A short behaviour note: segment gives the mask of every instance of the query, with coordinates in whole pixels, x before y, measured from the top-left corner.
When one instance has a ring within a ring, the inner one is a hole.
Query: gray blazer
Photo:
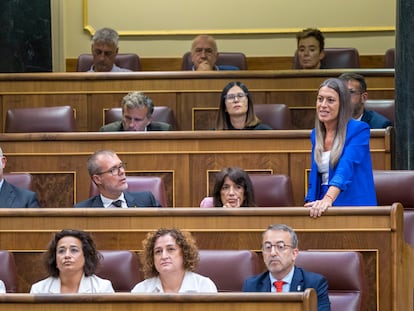
[[[172,130],[172,126],[170,124],[163,122],[152,121],[147,127],[147,131],[170,131]],[[123,124],[122,126],[122,121],[114,121],[114,122],[107,124],[103,126],[98,130],[101,132],[109,132],[124,131]]]

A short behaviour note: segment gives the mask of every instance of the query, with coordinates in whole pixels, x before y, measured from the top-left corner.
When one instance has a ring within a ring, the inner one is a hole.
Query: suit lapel
[[[270,280],[269,273],[270,272],[266,271],[263,276],[260,280],[260,282],[258,287],[258,291],[261,292],[270,292],[271,290]]]
[[[304,283],[303,274],[301,269],[295,266],[294,274],[292,280],[290,287],[290,292],[303,292],[304,290]]]
[[[130,207],[134,208],[139,207],[135,200],[135,198],[128,192],[124,192],[124,197],[126,201],[128,207]]]
[[[87,276],[83,275],[80,283],[78,293],[91,293],[93,292],[92,283],[91,279],[85,277]]]
[[[11,185],[4,180],[1,188],[0,195],[0,207],[13,207],[12,203],[13,203],[16,197],[16,194],[10,186]]]
[[[101,199],[100,195],[96,195],[98,196],[95,196],[91,204],[91,207],[103,207],[103,203]]]

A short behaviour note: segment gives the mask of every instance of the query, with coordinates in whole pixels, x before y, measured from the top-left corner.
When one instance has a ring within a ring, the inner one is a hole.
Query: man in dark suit
[[[368,123],[371,129],[378,129],[385,128],[389,126],[392,126],[392,122],[378,112],[365,109],[364,105],[368,97],[367,87],[366,82],[363,76],[359,74],[353,73],[344,73],[339,76],[341,80],[345,81],[347,85],[351,95],[351,103],[353,107],[353,118]]]
[[[127,192],[128,185],[126,181],[125,168],[125,163],[122,162],[114,151],[108,150],[101,150],[96,152],[88,159],[87,166],[89,174],[99,190],[100,194],[81,202],[77,203],[74,207],[94,207],[117,208],[140,207],[161,207],[160,203],[157,201],[152,193],[148,191],[138,192]]]
[[[152,120],[152,116],[154,109],[154,105],[152,100],[141,92],[134,91],[127,94],[123,99],[121,103],[122,109],[122,120],[112,122],[101,127],[99,131],[105,132],[124,131],[167,131],[172,130],[172,126],[170,124],[163,122],[157,122]]]
[[[7,182],[3,177],[3,170],[5,167],[7,162],[7,158],[3,154],[1,147],[0,150],[1,165],[0,172],[0,188],[1,186],[0,195],[0,207],[5,208],[35,208],[39,207],[36,193],[28,190],[17,187]]]
[[[295,232],[288,226],[281,224],[275,225],[270,225],[266,231],[262,234],[262,243],[263,259],[268,271],[252,277],[245,280],[242,290],[244,292],[302,292],[308,288],[314,288],[317,294],[318,300],[318,311],[330,311],[330,303],[328,295],[328,281],[321,275],[316,273],[310,272],[295,266],[295,260],[299,252],[298,247],[298,240]]]

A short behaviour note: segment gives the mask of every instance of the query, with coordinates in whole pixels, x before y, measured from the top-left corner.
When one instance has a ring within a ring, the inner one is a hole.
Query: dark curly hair
[[[50,243],[47,251],[45,255],[45,259],[44,263],[47,270],[50,276],[54,277],[58,277],[60,272],[57,266],[56,256],[57,246],[58,242],[64,237],[69,236],[74,237],[80,240],[82,244],[83,255],[85,259],[84,272],[86,276],[90,276],[95,273],[102,256],[96,249],[95,244],[92,239],[89,233],[80,230],[72,229],[64,229],[56,234]]]
[[[142,270],[145,278],[157,277],[159,273],[156,269],[154,259],[154,247],[157,240],[162,236],[169,235],[174,238],[176,243],[181,250],[183,259],[184,269],[187,271],[194,271],[199,261],[199,255],[197,246],[195,241],[190,232],[183,231],[174,228],[172,229],[161,228],[156,231],[148,233],[145,239],[142,243],[143,247],[143,250],[140,257],[141,257]]]
[[[244,190],[244,201],[239,205],[242,207],[256,207],[254,192],[251,180],[247,172],[240,168],[236,167],[228,167],[222,169],[216,176],[215,183],[212,195],[213,197],[215,207],[223,207],[224,204],[221,200],[221,190],[223,186],[225,178],[227,177],[237,185],[242,186]]]

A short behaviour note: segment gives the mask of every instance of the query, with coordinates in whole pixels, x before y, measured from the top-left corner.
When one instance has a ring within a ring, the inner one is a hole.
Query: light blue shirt
[[[289,292],[290,290],[290,284],[291,284],[294,273],[295,267],[293,266],[290,272],[281,280],[285,282],[282,288],[282,292]],[[278,281],[277,279],[273,277],[273,276],[270,271],[269,274],[269,276],[271,284],[271,292],[276,292],[276,289],[274,285],[272,284],[276,281]]]

